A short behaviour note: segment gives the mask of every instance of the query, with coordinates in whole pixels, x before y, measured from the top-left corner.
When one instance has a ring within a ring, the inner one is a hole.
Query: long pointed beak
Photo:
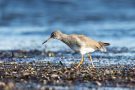
[[[51,38],[52,37],[49,38],[45,41],[41,44],[44,44],[50,40]]]

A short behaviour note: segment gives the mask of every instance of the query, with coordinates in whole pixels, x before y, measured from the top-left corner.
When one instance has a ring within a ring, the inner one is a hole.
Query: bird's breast
[[[80,42],[79,44],[75,38],[75,41],[70,39],[63,39],[65,40],[61,40],[73,50],[77,52],[79,52],[81,47]]]
[[[68,45],[71,49],[77,52],[80,52],[80,47],[76,45],[70,45],[72,44]]]

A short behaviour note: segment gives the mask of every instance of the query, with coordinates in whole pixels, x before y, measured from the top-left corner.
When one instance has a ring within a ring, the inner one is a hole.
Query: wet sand
[[[42,56],[55,57],[56,53],[51,52],[37,51],[39,50],[28,51],[16,50],[14,51],[1,51],[0,61],[0,86],[1,90],[50,90],[54,89],[58,90],[59,88],[56,86],[61,86],[61,89],[64,89],[71,90],[71,87],[76,86],[83,87],[87,87],[87,89],[89,89],[99,87],[115,87],[128,88],[132,89],[135,88],[135,66],[133,65],[120,65],[100,66],[95,67],[97,68],[92,68],[90,64],[84,64],[78,69],[73,68],[78,64],[76,63],[75,63],[70,66],[65,66],[61,61],[57,63],[55,63],[47,61],[41,61],[25,62],[21,63],[15,61],[15,58],[23,58],[32,57],[36,55],[38,56]],[[3,60],[10,60],[9,62],[5,61]]]

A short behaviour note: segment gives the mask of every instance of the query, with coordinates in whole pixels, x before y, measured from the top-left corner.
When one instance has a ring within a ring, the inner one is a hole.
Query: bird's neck
[[[66,34],[62,34],[61,37],[61,41],[65,43],[68,41],[68,35]]]

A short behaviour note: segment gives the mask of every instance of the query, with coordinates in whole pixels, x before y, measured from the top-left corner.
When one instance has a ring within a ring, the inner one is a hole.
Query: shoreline
[[[88,89],[95,88],[98,90],[97,88],[104,88],[102,89],[111,87],[112,89],[115,88],[121,88],[121,89],[125,88],[130,89],[134,89],[135,87],[135,66],[133,63],[132,56],[130,62],[132,62],[131,64],[123,65],[118,63],[113,65],[110,64],[107,66],[101,64],[105,61],[112,63],[117,60],[122,60],[123,62],[124,55],[119,56],[119,53],[126,52],[135,53],[126,49],[126,50],[114,48],[114,52],[113,51],[113,49],[109,49],[112,51],[108,53],[115,53],[114,54],[114,56],[107,56],[106,58],[106,53],[104,53],[100,55],[95,56],[93,55],[95,63],[99,62],[101,66],[96,65],[96,68],[91,68],[91,64],[87,63],[84,63],[77,71],[74,67],[78,64],[78,60],[76,63],[75,61],[80,59],[78,54],[76,55],[73,54],[68,51],[62,52],[57,52],[34,50],[28,50],[30,51],[24,50],[8,50],[0,51],[0,87],[3,90],[45,90],[41,88],[50,89],[55,89],[57,90],[58,87],[61,87],[63,89],[68,88],[67,90],[71,90],[70,88],[86,88]],[[67,66],[68,61],[72,61],[73,59],[73,63],[71,65]],[[72,59],[69,55],[70,54],[76,57]],[[34,58],[34,60],[30,62],[30,58]],[[116,57],[117,53],[115,52],[118,52],[118,57]],[[42,57],[41,59],[39,58],[37,59],[36,57]],[[126,58],[125,59],[126,61],[130,61]],[[52,61],[51,58],[55,58]],[[101,58],[101,63],[100,61]],[[113,61],[108,61],[111,60]],[[58,62],[53,62],[56,61]]]
[[[32,84],[37,83],[42,86],[44,86],[49,85],[51,88],[51,84],[53,86],[72,86],[79,85],[85,83],[89,84],[88,85],[88,87],[94,86],[95,87],[99,86],[102,87],[110,87],[131,88],[135,88],[135,66],[130,67],[130,68],[127,66],[110,66],[106,67],[90,68],[90,66],[84,65],[77,70],[72,67],[75,67],[77,65],[74,65],[70,67],[66,67],[62,65],[58,64],[56,66],[56,64],[37,62],[32,62],[34,63],[18,64],[0,64],[0,88],[2,85],[1,83],[5,83],[5,87],[4,85],[3,88],[8,87],[8,85],[6,85],[6,83],[8,83],[12,82],[12,84],[16,85],[16,83],[20,83],[30,84],[31,82],[31,88],[36,86],[32,86]],[[25,86],[22,88],[26,88]],[[17,85],[16,87],[18,87]]]

